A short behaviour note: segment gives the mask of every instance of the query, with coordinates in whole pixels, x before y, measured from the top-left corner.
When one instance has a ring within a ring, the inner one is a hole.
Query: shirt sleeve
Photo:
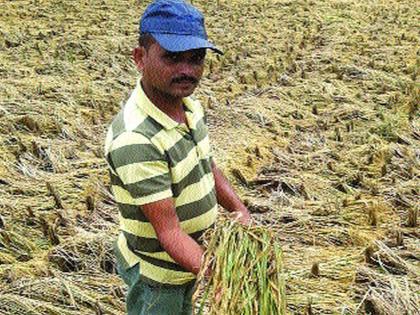
[[[159,150],[151,141],[141,134],[132,132],[127,132],[122,134],[115,139],[111,147],[109,154],[109,158],[112,163],[112,167],[120,182],[119,189],[123,189],[130,194],[130,204],[141,205],[165,199],[173,196],[171,186],[172,182],[168,162],[164,153]]]

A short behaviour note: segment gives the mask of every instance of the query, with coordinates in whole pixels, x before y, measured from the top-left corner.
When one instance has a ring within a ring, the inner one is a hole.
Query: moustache
[[[183,77],[179,77],[172,79],[172,83],[182,83],[187,82],[195,84],[199,82],[198,81],[196,78],[188,76],[181,76]]]

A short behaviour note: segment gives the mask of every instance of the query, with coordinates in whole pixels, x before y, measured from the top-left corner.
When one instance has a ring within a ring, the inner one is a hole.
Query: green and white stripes
[[[185,271],[173,261],[171,257],[163,251],[152,226],[141,211],[141,205],[173,197],[182,229],[196,240],[215,222],[217,211],[217,202],[211,165],[210,146],[202,108],[199,103],[188,98],[184,99],[187,120],[189,128],[184,124],[178,124],[149,101],[139,84],[122,110],[115,118],[107,133],[105,151],[110,173],[112,190],[119,207],[121,231],[117,244],[118,255],[125,260],[124,265],[130,267],[139,262],[142,276],[148,281],[175,285],[184,283],[193,279],[194,275]]]

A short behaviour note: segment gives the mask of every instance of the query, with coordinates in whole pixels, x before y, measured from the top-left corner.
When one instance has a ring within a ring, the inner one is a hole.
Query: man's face
[[[134,52],[134,58],[138,68],[142,73],[142,82],[154,91],[170,98],[182,98],[191,95],[197,86],[202,76],[204,67],[204,61],[206,53],[206,49],[198,49],[175,53],[167,51],[155,42],[147,50],[143,47],[136,48]]]

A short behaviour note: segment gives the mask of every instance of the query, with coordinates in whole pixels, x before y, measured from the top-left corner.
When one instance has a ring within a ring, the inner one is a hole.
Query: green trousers
[[[139,266],[137,263],[136,265],[126,270],[119,265],[118,266],[118,272],[124,281],[128,286],[128,290],[126,298],[127,314],[130,315],[191,315],[193,307],[192,304],[192,297],[195,287],[195,282],[194,282],[179,286],[172,286],[168,287],[164,286],[152,285],[146,283],[140,279],[140,273]]]

